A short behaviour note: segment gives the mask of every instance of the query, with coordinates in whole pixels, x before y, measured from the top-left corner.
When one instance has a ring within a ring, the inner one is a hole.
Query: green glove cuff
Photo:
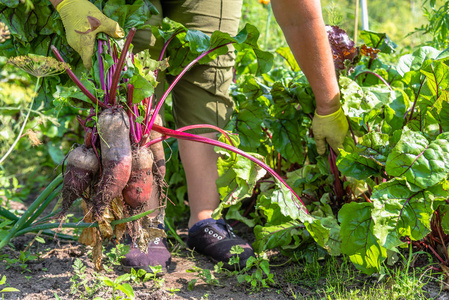
[[[58,4],[56,8],[56,9],[60,14],[60,10],[64,8],[66,6],[72,3],[73,2],[80,1],[78,0],[64,0]]]
[[[338,119],[342,117],[342,116],[345,117],[344,111],[343,110],[341,106],[340,107],[336,112],[335,112],[331,114],[325,115],[319,115],[315,110],[314,118],[317,117],[319,119]]]

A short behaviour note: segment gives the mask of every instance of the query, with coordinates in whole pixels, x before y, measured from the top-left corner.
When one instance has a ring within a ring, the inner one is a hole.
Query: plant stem
[[[97,222],[93,223],[87,223],[81,222],[79,223],[67,223],[63,224],[57,223],[52,223],[44,224],[26,228],[16,232],[15,236],[19,236],[25,234],[29,232],[35,232],[37,231],[58,228],[86,228],[97,227],[99,226]],[[118,220],[115,220],[110,223],[112,227],[113,226],[124,223],[130,222],[138,219],[154,212],[154,208],[153,210],[149,210],[134,216]]]
[[[249,159],[265,169],[274,177],[277,179],[299,200],[300,204],[293,198],[292,199],[298,209],[302,210],[308,214],[309,213],[306,207],[299,196],[294,191],[277,173],[266,164],[260,160],[235,147],[229,145],[219,141],[199,136],[170,129],[154,124],[152,129],[164,135],[166,135],[159,139],[164,140],[170,137],[174,137],[180,139],[193,141],[208,144],[226,149],[232,151]]]
[[[357,145],[357,141],[352,127],[350,122],[350,118],[347,116],[346,116],[348,124],[351,134],[352,137],[355,144],[356,145]]]
[[[105,93],[105,103],[108,103],[109,95],[107,87],[106,89],[106,84],[104,70],[104,64],[103,60],[102,55],[104,51],[103,45],[104,41],[100,39],[98,41],[98,55],[99,71],[101,88]]]
[[[22,136],[22,134],[26,125],[36,96],[40,82],[41,77],[38,77],[36,83],[34,92],[33,97],[30,104],[27,114],[20,130],[17,136],[17,137],[11,146],[5,154],[0,160],[0,165],[6,159],[13,150]]]
[[[157,209],[163,208],[161,207],[157,207],[157,208],[149,210],[133,216],[126,218],[112,221],[111,224],[113,226],[120,224],[129,222],[134,221],[136,220],[152,213]]]
[[[112,82],[109,95],[109,100],[111,105],[115,105],[116,103],[116,94],[121,73],[130,45],[136,31],[136,28],[133,27],[129,32],[122,50],[114,73],[112,78]]]
[[[92,94],[87,89],[76,76],[67,66],[65,69],[67,73],[72,80],[81,90],[93,103],[94,104],[99,106],[103,108],[108,108],[108,105],[100,101]],[[64,59],[62,57],[56,47],[52,45],[51,48],[54,54],[59,61],[65,63]]]
[[[16,236],[16,234],[21,227],[25,224],[28,219],[40,205],[53,191],[56,187],[62,183],[63,179],[62,174],[59,174],[50,184],[38,197],[31,205],[22,216],[16,223],[5,238],[0,242],[0,249],[7,245],[12,238]]]
[[[1,205],[0,208],[0,216],[4,217],[5,218],[14,221],[16,221],[20,218],[17,216],[13,213],[5,208],[4,209]]]
[[[47,230],[43,230],[42,233],[43,235],[52,237],[56,236],[57,238],[65,240],[69,240],[76,241],[77,239],[70,235],[59,233],[53,232],[55,231]]]
[[[136,131],[138,143],[141,140],[142,136],[142,127],[141,123],[137,122],[135,122]],[[137,105],[133,105],[132,107],[134,114],[137,120],[138,116],[139,118],[139,114],[138,110]]]
[[[341,203],[343,199],[344,195],[343,187],[339,177],[339,173],[338,168],[336,164],[336,157],[337,157],[332,148],[330,148],[330,153],[328,158],[332,174],[334,175],[334,180],[335,178],[334,185],[335,195],[338,203]]]
[[[134,143],[138,143],[140,141],[139,140],[136,134],[136,128],[134,122],[134,118],[132,109],[133,101],[133,93],[134,87],[132,84],[128,84],[127,89],[128,87],[127,100],[127,104],[128,106],[127,111],[129,119],[130,125],[130,134]]]
[[[358,75],[354,78],[356,79],[359,75],[364,74],[369,74],[373,75],[383,82],[392,92],[393,90],[386,80],[383,77],[376,73],[371,71],[364,71],[357,74]],[[365,78],[366,80],[366,77]]]
[[[45,209],[53,200],[60,192],[62,189],[62,184],[56,188],[42,204],[22,227],[21,229],[25,228],[30,226],[32,222],[40,216]]]
[[[163,104],[165,100],[168,96],[171,91],[174,87],[188,70],[195,64],[204,57],[215,50],[233,43],[230,42],[223,45],[218,46],[205,52],[204,52],[187,65],[181,72],[173,81],[167,89],[159,101],[155,109],[151,119],[148,126],[147,126],[145,134],[149,134],[151,130],[157,115]]]
[[[425,80],[425,76],[424,79],[419,83],[421,83],[418,91],[416,95],[415,93],[415,97],[414,102],[411,109],[410,114],[408,121],[409,123],[412,119],[413,115],[418,98],[419,95],[421,91],[421,89]]]
[[[34,232],[44,230],[59,228],[78,228],[82,229],[83,228],[98,227],[98,223],[86,223],[83,222],[79,223],[66,223],[62,224],[58,223],[49,223],[35,226],[26,228],[21,230],[17,232],[15,236],[18,236],[23,235],[30,232]]]
[[[170,222],[166,221],[165,224],[167,225],[168,229],[168,231],[172,233],[173,236],[176,240],[182,247],[186,247],[186,244],[182,239],[176,232],[171,225]]]
[[[179,128],[176,130],[182,132],[193,129],[201,129],[208,128],[213,129],[219,132],[225,136],[225,138],[229,141],[230,145],[235,146],[233,142],[226,131],[216,126],[208,124],[198,124],[194,125],[190,125]],[[143,146],[147,147],[163,140],[159,140],[153,139],[155,140],[152,140],[145,145]]]

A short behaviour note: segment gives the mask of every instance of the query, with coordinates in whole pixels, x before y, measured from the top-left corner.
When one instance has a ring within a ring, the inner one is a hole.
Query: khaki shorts
[[[210,124],[223,128],[229,121],[235,106],[229,94],[229,89],[233,76],[234,54],[232,50],[227,54],[221,55],[215,60],[207,64],[196,65],[190,69],[176,85],[172,92],[173,106],[173,112],[176,128],[197,124]],[[218,30],[228,33],[232,36],[237,34],[241,12],[242,0],[151,0],[161,14],[151,17],[148,24],[155,25],[160,25],[163,18],[167,17],[182,24],[189,29],[199,30],[209,35]],[[149,29],[137,31],[133,40],[135,53],[149,48],[153,60],[158,58],[163,45],[163,41],[156,40]],[[159,83],[155,93],[160,98],[165,90],[165,79],[170,84],[175,77],[160,72]],[[202,133],[211,132],[210,128],[192,131],[196,133]]]

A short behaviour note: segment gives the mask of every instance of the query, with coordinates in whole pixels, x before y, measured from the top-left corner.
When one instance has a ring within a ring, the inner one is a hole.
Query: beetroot
[[[62,196],[62,210],[58,217],[60,218],[64,216],[69,208],[77,198],[82,197],[87,188],[91,185],[93,179],[99,168],[99,162],[93,150],[82,145],[76,148],[68,154],[66,169],[64,174]]]
[[[152,192],[153,184],[153,156],[151,152],[148,148],[142,148],[138,147],[133,152],[132,169],[130,178],[127,185],[123,191],[123,197],[125,202],[133,208],[136,208],[140,206],[149,201]]]
[[[110,108],[103,111],[98,118],[97,127],[100,138],[101,158],[103,170],[101,178],[96,188],[97,191],[94,197],[95,218],[100,221],[105,208],[109,206],[113,199],[122,195],[122,191],[126,185],[129,179],[131,173],[132,157],[130,137],[130,127],[129,120],[125,112],[122,108]]]

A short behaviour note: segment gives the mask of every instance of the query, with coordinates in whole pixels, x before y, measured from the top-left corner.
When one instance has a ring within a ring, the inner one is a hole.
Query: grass
[[[295,299],[349,299],[353,300],[364,299],[388,300],[401,299],[433,299],[430,293],[426,291],[426,285],[428,290],[432,287],[434,297],[442,292],[439,286],[440,281],[436,273],[432,273],[432,269],[428,264],[424,267],[420,268],[411,268],[412,257],[393,267],[389,266],[385,266],[385,274],[382,275],[376,274],[368,276],[355,269],[347,257],[328,257],[322,260],[315,259],[311,262],[307,263],[300,263],[287,269],[284,273],[282,278],[287,284],[287,294]]]

